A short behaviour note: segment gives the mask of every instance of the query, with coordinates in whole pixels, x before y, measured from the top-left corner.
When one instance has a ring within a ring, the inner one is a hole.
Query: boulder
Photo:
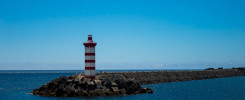
[[[111,87],[113,92],[119,92],[119,89],[116,87]]]

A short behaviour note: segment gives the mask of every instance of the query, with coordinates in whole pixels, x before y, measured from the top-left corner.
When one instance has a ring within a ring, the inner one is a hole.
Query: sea
[[[129,99],[137,100],[245,100],[245,76],[231,77],[201,80],[187,81],[180,82],[162,83],[156,84],[142,85],[142,87],[148,87],[153,90],[153,94],[141,94],[121,96],[113,96],[91,97],[47,97],[34,95],[30,94],[31,91],[46,83],[51,80],[59,77],[60,76],[64,76],[75,75],[76,73],[85,72],[78,70],[20,70],[0,70],[0,100],[77,100],[90,99],[94,100],[98,99],[105,100],[111,99],[114,100],[131,100]],[[125,71],[148,71],[146,70],[101,70],[104,71],[110,72]]]

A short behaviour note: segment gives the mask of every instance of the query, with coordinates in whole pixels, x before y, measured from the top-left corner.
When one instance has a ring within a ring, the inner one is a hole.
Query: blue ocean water
[[[183,82],[163,83],[157,84],[143,85],[143,87],[148,87],[154,90],[154,94],[142,94],[123,96],[96,97],[49,97],[37,96],[29,94],[33,89],[37,88],[41,85],[45,84],[47,82],[60,76],[64,76],[73,75],[80,71],[0,71],[0,100],[69,100],[96,99],[142,99],[149,100],[147,99],[176,100],[245,100],[245,76],[213,79],[203,80],[187,81]]]

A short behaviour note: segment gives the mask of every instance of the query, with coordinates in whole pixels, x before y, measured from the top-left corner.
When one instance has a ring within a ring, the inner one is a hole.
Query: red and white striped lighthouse
[[[92,34],[90,34],[89,33],[87,42],[84,42],[83,44],[85,47],[85,77],[88,78],[95,79],[95,47],[97,43],[95,42],[93,42],[92,38]]]

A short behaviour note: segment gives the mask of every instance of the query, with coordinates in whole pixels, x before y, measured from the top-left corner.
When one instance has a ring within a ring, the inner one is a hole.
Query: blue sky
[[[234,67],[245,66],[245,0],[189,0],[185,1],[179,0],[171,0],[167,1],[161,0],[133,0],[115,0],[34,0],[0,0],[0,70],[39,69],[43,70],[78,69],[83,69],[84,65],[84,46],[81,44],[87,40],[87,34],[93,34],[93,40],[97,42],[96,51],[96,65],[97,69],[186,69],[193,68],[198,69],[210,67]]]

